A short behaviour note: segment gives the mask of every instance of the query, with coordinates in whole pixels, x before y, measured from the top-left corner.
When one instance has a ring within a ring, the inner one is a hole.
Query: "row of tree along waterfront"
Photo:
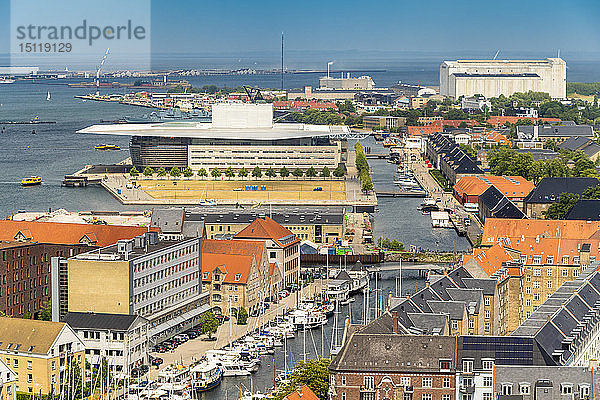
[[[273,168],[269,168],[263,171],[260,167],[256,167],[250,171],[246,168],[242,168],[237,171],[230,167],[222,171],[218,168],[214,168],[208,171],[204,168],[200,168],[196,173],[189,167],[181,169],[177,167],[172,167],[168,172],[164,167],[158,168],[155,172],[151,167],[146,167],[142,172],[142,176],[152,177],[155,173],[159,177],[164,177],[168,175],[172,177],[191,177],[195,175],[202,177],[212,176],[213,178],[217,178],[223,175],[231,179],[236,176],[244,178],[250,176],[257,178],[264,176],[272,178],[277,176],[284,177],[294,176],[295,177],[319,177],[328,178],[332,176],[338,178],[345,176],[346,169],[342,163],[332,171],[326,166],[319,171],[313,167],[304,170],[297,168],[290,171],[288,168],[284,167],[277,171]],[[135,166],[129,170],[130,176],[136,177],[141,174]]]

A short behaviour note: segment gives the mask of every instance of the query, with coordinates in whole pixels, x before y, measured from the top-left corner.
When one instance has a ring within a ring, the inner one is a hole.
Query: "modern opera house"
[[[263,169],[273,168],[306,169],[313,167],[318,170],[326,166],[331,169],[335,169],[339,163],[345,163],[347,158],[347,137],[350,132],[347,126],[312,125],[296,123],[274,123],[272,104],[223,103],[212,105],[212,123],[184,121],[158,123],[136,124],[95,125],[82,129],[78,133],[131,136],[130,143],[130,152],[133,165],[139,168],[150,167],[181,168],[190,167],[195,171],[204,168],[208,171],[213,168],[225,169],[231,167],[237,170],[243,168],[250,169],[257,166]]]

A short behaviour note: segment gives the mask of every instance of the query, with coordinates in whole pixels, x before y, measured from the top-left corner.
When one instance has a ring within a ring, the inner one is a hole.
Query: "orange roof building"
[[[276,264],[283,281],[282,284],[287,287],[298,283],[298,277],[300,269],[300,254],[299,247],[300,241],[295,234],[272,219],[268,217],[258,218],[244,229],[235,235],[233,239],[264,240],[266,245],[268,256],[268,261]]]
[[[507,219],[487,218],[484,227],[481,245],[484,247],[489,247],[501,241],[508,239],[512,241],[516,239],[533,238],[549,238],[578,239],[583,240],[600,239],[600,221],[566,220],[548,220],[526,219]]]
[[[527,117],[505,116],[490,116],[487,123],[495,127],[499,127],[503,125],[508,122],[512,124],[516,123],[520,120],[531,120],[535,125],[538,121],[549,122],[558,122],[562,121],[558,118],[537,118]]]
[[[204,239],[202,246],[202,280],[204,290],[209,291],[211,306],[217,309],[221,313],[226,314],[231,310],[234,314],[241,306],[250,312],[258,308],[263,299],[271,295],[273,291],[269,274],[270,267],[267,254],[266,246],[264,241],[243,240],[220,240]]]
[[[494,186],[508,198],[513,201],[521,202],[534,188],[534,184],[520,176],[499,176],[476,175],[472,176],[464,176],[455,184],[453,189],[455,198],[462,204],[469,203],[478,203],[478,197],[491,186]]]
[[[288,395],[283,398],[285,400],[319,400],[319,399],[313,391],[306,385],[302,385],[302,386]]]
[[[0,241],[38,242],[41,243],[64,244],[85,244],[93,246],[108,246],[113,244],[120,240],[127,240],[143,234],[149,231],[159,231],[155,228],[127,226],[83,224],[51,222],[25,221],[0,220]]]

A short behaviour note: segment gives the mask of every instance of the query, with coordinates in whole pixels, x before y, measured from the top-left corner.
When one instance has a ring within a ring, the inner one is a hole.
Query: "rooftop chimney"
[[[394,311],[392,312],[393,326],[393,332],[394,334],[398,334],[398,316],[396,311]]]

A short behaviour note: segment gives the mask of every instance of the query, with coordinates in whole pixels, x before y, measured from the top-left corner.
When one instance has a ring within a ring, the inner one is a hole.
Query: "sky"
[[[410,0],[344,0],[277,0],[147,0],[150,4],[151,26],[151,52],[153,57],[166,57],[170,54],[204,56],[228,60],[250,54],[262,54],[272,64],[276,62],[280,51],[281,32],[285,33],[286,54],[291,64],[299,64],[303,58],[323,59],[327,55],[360,59],[366,56],[384,58],[438,56],[451,59],[472,56],[493,56],[497,49],[501,50],[500,58],[548,57],[556,55],[560,48],[561,54],[581,59],[600,60],[600,1],[596,0],[452,0]],[[0,18],[5,18],[5,23],[0,23],[0,53],[8,53],[10,46],[10,0],[0,0]],[[122,7],[107,7],[118,16],[136,15],[136,10],[127,8],[128,0],[121,0]],[[62,0],[36,0],[41,4],[53,4],[69,19],[69,6],[62,10],[58,4]],[[103,0],[83,0],[92,11],[96,6],[106,11]]]

